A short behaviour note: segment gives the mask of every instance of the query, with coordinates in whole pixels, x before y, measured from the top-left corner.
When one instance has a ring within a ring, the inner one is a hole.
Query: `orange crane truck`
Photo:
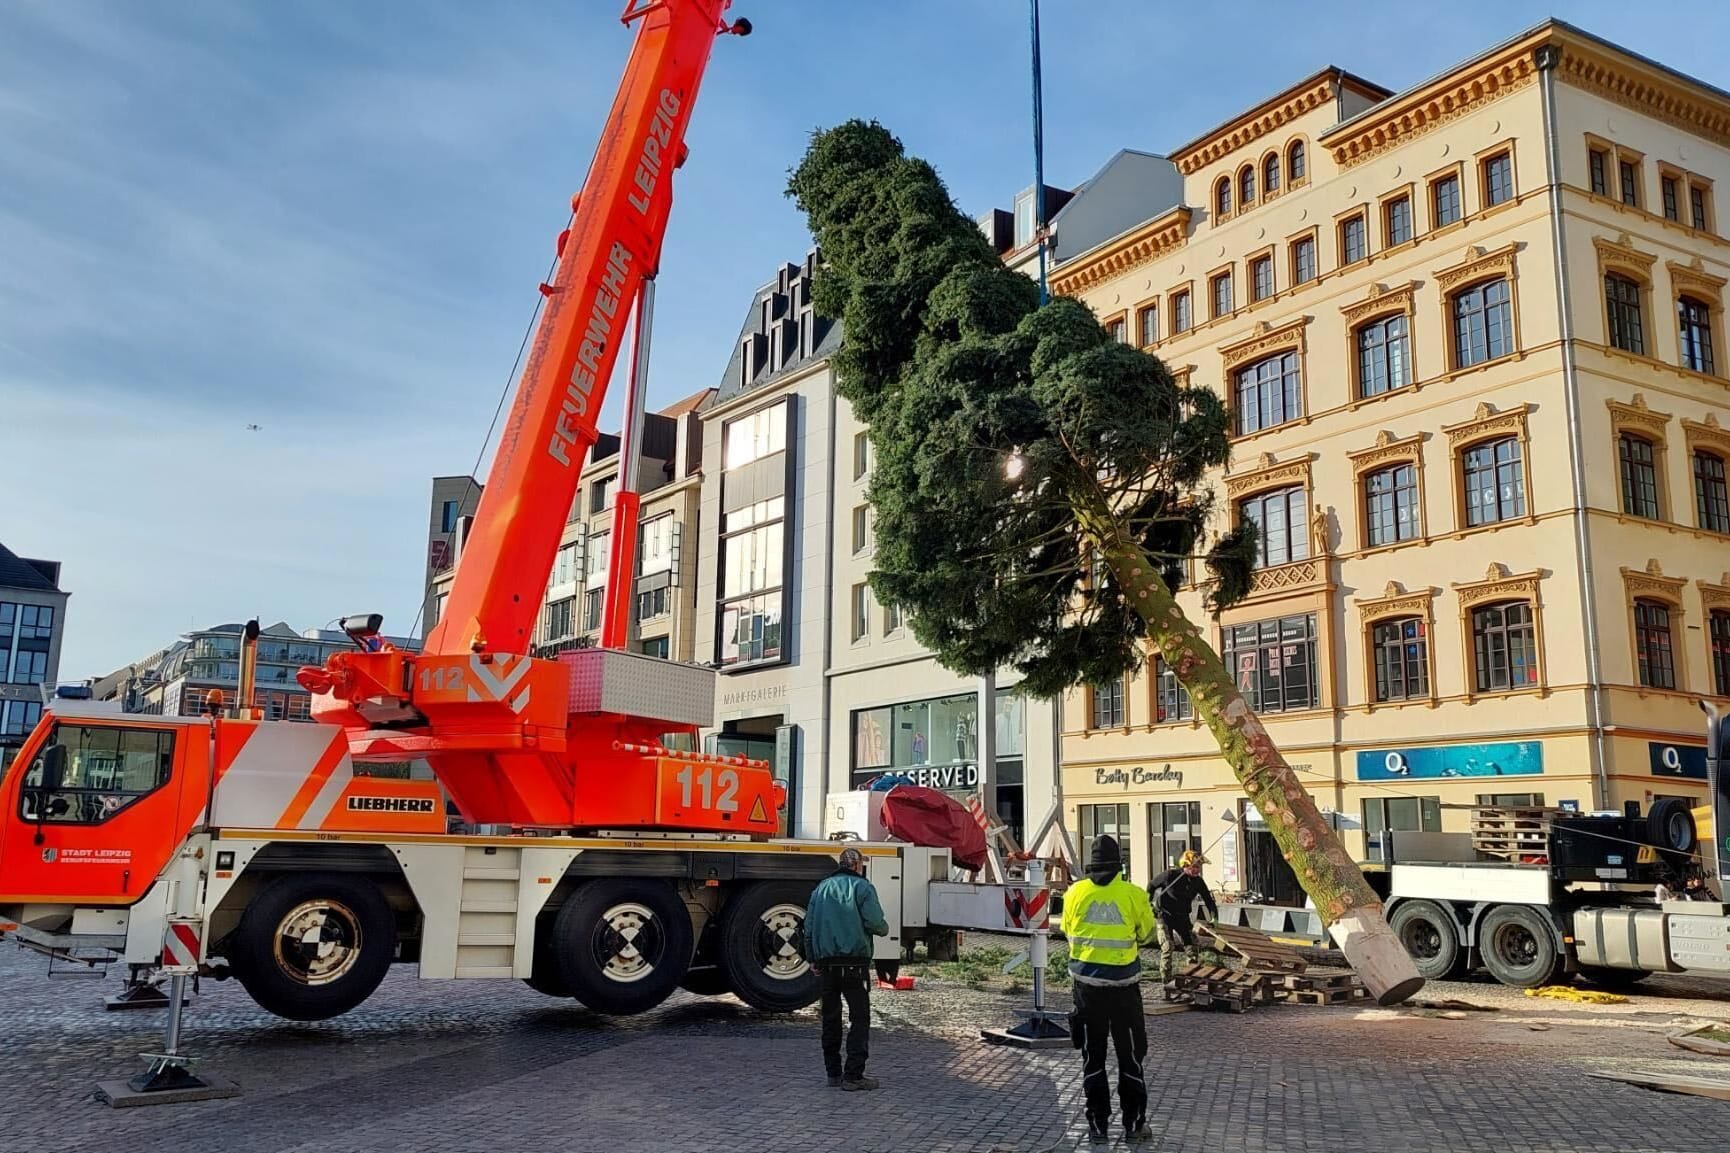
[[[421,978],[513,978],[615,1015],[649,1010],[681,985],[698,993],[731,992],[762,1010],[791,1010],[815,1000],[818,982],[802,951],[804,904],[815,881],[835,869],[835,843],[776,840],[786,796],[766,762],[670,750],[713,721],[715,671],[622,651],[622,617],[607,620],[607,646],[538,660],[529,647],[543,592],[633,306],[637,343],[626,429],[640,423],[653,283],[689,120],[715,40],[751,29],[725,17],[731,0],[631,0],[621,19],[637,26],[632,52],[548,283],[541,317],[444,610],[419,655],[393,649],[374,614],[342,622],[356,647],[298,675],[313,697],[314,724],[262,720],[250,707],[205,717],[134,715],[92,701],[52,701],[0,787],[0,933],[54,957],[124,961],[137,981],[165,971],[235,977],[262,1008],[291,1019],[328,1019],[364,1002],[394,962],[416,962]],[[988,928],[1003,925],[1002,887],[950,885],[948,850],[885,844],[861,845],[893,928],[878,948],[888,959],[928,926],[931,898]],[[626,588],[635,496],[619,500],[611,587]],[[437,782],[370,778],[355,765],[424,759]],[[471,827],[508,827],[504,835],[447,835],[446,795]]]

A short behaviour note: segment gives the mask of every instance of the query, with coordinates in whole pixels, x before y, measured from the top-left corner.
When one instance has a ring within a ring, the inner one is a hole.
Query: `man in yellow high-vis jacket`
[[[1146,892],[1122,877],[1121,849],[1114,837],[1100,836],[1092,844],[1086,878],[1075,882],[1064,895],[1061,929],[1068,942],[1075,1006],[1072,1022],[1078,1047],[1084,1050],[1084,1089],[1090,1138],[1096,1141],[1108,1141],[1111,1100],[1105,1065],[1108,1040],[1115,1050],[1118,1067],[1118,1095],[1127,1134],[1132,1141],[1152,1136],[1146,1122],[1147,1095],[1142,1064],[1147,1048],[1144,1011],[1140,991],[1139,946],[1155,937],[1155,921]]]

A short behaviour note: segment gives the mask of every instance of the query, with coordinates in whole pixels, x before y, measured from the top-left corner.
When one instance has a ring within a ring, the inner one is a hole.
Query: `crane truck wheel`
[[[1478,932],[1479,947],[1485,967],[1502,984],[1520,988],[1536,988],[1554,983],[1561,972],[1563,961],[1553,928],[1541,914],[1529,907],[1517,905],[1503,905],[1493,908],[1484,918]]]
[[[761,881],[740,891],[724,909],[720,933],[719,961],[734,993],[747,1004],[765,1012],[792,1012],[818,1000],[822,980],[805,955],[804,926],[806,907],[813,888],[812,882],[788,881]]]
[[[1462,958],[1458,933],[1453,920],[1441,907],[1430,901],[1417,900],[1400,903],[1389,919],[1389,923],[1413,961],[1420,975],[1429,980],[1443,980],[1456,974]]]
[[[590,880],[574,889],[553,923],[552,946],[561,978],[570,995],[598,1013],[629,1015],[649,1010],[668,998],[685,976],[693,953],[694,938],[690,915],[670,884],[658,878],[616,877]]]
[[[236,929],[230,962],[238,979],[256,1003],[269,1012],[291,1020],[323,1020],[343,1014],[363,1003],[382,982],[396,950],[396,919],[384,895],[371,882],[360,876],[310,873],[284,875],[260,890],[248,904]]]

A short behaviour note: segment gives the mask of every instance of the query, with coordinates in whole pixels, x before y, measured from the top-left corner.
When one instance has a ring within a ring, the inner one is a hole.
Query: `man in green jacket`
[[[838,870],[817,885],[808,904],[804,924],[806,955],[821,975],[822,1046],[829,1086],[852,1090],[876,1090],[879,1082],[863,1075],[868,1056],[869,1010],[869,980],[873,949],[871,937],[887,935],[887,923],[876,892],[865,876],[865,859],[858,849],[848,847],[840,854]],[[850,1026],[847,1032],[845,1066],[842,1060],[842,1003],[845,999]]]

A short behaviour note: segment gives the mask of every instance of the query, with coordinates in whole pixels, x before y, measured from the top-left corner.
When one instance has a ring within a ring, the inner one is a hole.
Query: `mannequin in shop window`
[[[957,716],[955,732],[956,752],[955,761],[960,762],[966,762],[972,759],[973,755],[972,741],[973,735],[969,719],[966,715],[962,714]]]
[[[923,732],[916,731],[912,738],[912,762],[917,765],[927,764],[927,742]]]

